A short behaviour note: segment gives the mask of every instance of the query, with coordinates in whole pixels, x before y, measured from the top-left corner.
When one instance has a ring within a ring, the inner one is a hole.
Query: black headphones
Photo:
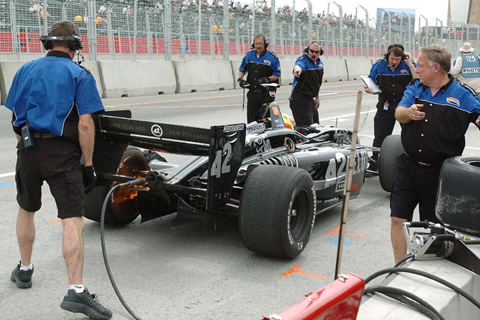
[[[396,44],[389,45],[388,49],[387,47],[387,53],[384,54],[384,57],[387,61],[388,63],[388,59],[393,50],[395,50],[395,48],[401,49],[402,53],[401,55],[401,59],[402,61],[407,59],[407,58],[404,53],[405,50],[403,45],[399,44],[396,43]]]
[[[50,36],[52,35],[45,36],[41,36],[40,39],[45,50],[49,50],[53,48],[52,43],[52,41],[68,41],[68,46],[70,50],[75,51],[82,49],[83,49],[82,42],[81,38],[77,35],[75,33],[71,36]]]
[[[254,38],[251,48],[254,49],[255,49],[255,38],[262,37],[263,37],[264,42],[264,46],[266,50],[267,49],[269,44],[266,40],[266,38],[263,34],[259,33],[255,35]]]
[[[304,48],[304,53],[307,54],[308,54],[309,49],[310,51],[310,46],[315,43],[319,45],[320,45],[320,55],[323,55],[324,51],[322,46],[321,45],[318,41],[312,41],[308,46]]]

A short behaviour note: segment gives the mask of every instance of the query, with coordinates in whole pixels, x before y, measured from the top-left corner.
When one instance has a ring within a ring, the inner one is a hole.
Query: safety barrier
[[[242,60],[240,59],[236,60],[231,60],[230,62],[232,70],[232,72],[234,80],[234,88],[236,89],[240,88],[240,87],[237,81],[239,72],[239,68],[241,64]]]
[[[101,97],[103,97],[103,90],[101,78],[102,76],[99,70],[98,63],[89,61],[85,61],[81,63],[82,66],[89,70],[95,79],[96,80],[96,84],[97,90],[98,90]]]
[[[359,80],[361,75],[368,75],[370,71],[372,65],[370,59],[362,58],[357,59],[355,58],[347,58],[346,60],[345,58],[346,67],[348,75],[348,80]]]
[[[233,89],[235,81],[233,75],[232,67],[229,61],[210,61],[174,61],[173,63],[175,70],[177,85],[176,93],[180,93],[202,91],[209,91]]]
[[[296,58],[294,59],[280,59],[280,63],[282,70],[281,81],[281,85],[284,86],[288,86],[292,84],[294,76],[293,75],[293,68],[295,64]],[[326,59],[322,59],[323,62]]]
[[[238,76],[238,68],[242,60],[238,59],[233,61],[211,60],[167,61],[163,60],[135,61],[113,61],[83,62],[82,65],[89,69],[95,77],[100,94],[102,98],[109,98],[133,96],[146,96],[151,95],[205,91],[225,90],[239,88],[236,80]],[[324,81],[344,81],[358,79],[359,75],[368,74],[371,66],[371,60],[366,58],[344,59],[326,57],[322,59],[325,68]],[[26,62],[12,61],[0,62],[0,94],[1,104],[4,104],[8,92],[15,73]],[[280,59],[282,68],[281,86],[290,86],[293,80],[292,70],[295,62],[295,58]]]
[[[348,74],[346,65],[345,60],[332,58],[333,59],[324,60],[324,75],[323,80],[326,82],[347,81],[348,79]]]
[[[9,90],[12,82],[14,78],[16,71],[26,62],[0,62],[0,91],[1,95],[0,96],[2,105],[4,104]]]
[[[171,61],[165,61],[98,61],[99,69],[101,73],[101,77],[103,92],[103,98],[123,97],[134,96],[144,96],[175,93],[176,85],[176,79],[173,65]]]

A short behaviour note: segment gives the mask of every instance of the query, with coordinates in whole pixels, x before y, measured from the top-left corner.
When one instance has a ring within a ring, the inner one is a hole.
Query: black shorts
[[[62,219],[84,215],[84,191],[83,176],[80,161],[81,153],[78,146],[59,138],[48,138],[46,139],[35,139],[35,146],[30,148],[24,148],[22,140],[18,143],[17,148],[16,180],[17,188],[17,201],[21,208],[30,212],[37,212],[41,207],[41,189],[44,180],[46,181],[55,200],[58,212],[58,218]]]
[[[435,214],[435,205],[441,165],[430,167],[421,167],[410,159],[404,153],[398,157],[397,162],[398,171],[394,183],[390,201],[391,216],[405,219],[411,221],[413,216],[413,212],[418,203],[419,206],[420,220],[427,220],[431,222],[439,222]]]

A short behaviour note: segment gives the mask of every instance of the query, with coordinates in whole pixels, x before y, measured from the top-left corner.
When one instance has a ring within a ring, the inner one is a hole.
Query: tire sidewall
[[[400,135],[390,135],[385,138],[382,144],[379,157],[378,171],[380,184],[383,190],[387,192],[392,192],[393,188],[393,184],[396,176],[397,170],[397,162],[398,156],[404,152],[403,147],[401,143],[401,139]]]
[[[292,258],[297,256],[305,249],[311,234],[313,224],[315,220],[315,205],[316,201],[312,177],[303,169],[270,165],[263,165],[254,169],[250,174],[245,184],[241,199],[239,217],[239,228],[243,243],[250,250],[262,254],[284,258]],[[296,237],[290,228],[291,218],[289,214],[292,208],[296,205],[295,200],[299,195],[307,199],[307,213],[299,226],[301,231]]]
[[[478,195],[480,184],[480,157],[466,156],[449,157],[443,164],[440,172],[435,209],[437,218],[454,229],[480,236],[480,208],[478,204]]]
[[[316,203],[315,196],[315,191],[313,185],[310,188],[298,185],[292,192],[288,208],[283,214],[282,223],[283,223],[282,232],[282,238],[286,252],[287,252],[288,256],[295,257],[302,253],[309,241],[315,221],[315,207]],[[305,221],[302,221],[301,226],[303,230],[300,238],[295,239],[291,227],[291,220],[293,217],[289,214],[293,209],[296,199],[302,193],[306,193],[308,200],[308,208],[306,212],[306,216],[304,217]]]

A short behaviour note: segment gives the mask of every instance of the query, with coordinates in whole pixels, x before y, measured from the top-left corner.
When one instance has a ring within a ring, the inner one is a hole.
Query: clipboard
[[[367,87],[371,87],[373,90],[373,94],[378,94],[382,92],[373,80],[367,76],[360,76],[362,80]]]

